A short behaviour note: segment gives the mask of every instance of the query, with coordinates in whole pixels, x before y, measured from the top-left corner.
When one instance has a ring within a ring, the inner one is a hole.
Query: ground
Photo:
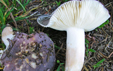
[[[112,18],[113,14],[113,1],[111,0],[99,0],[103,5],[104,3],[104,6],[108,9],[111,16],[109,20],[109,24],[106,25],[102,28],[97,28],[94,30],[90,32],[86,32],[85,34],[86,40],[87,38],[86,45],[86,50],[84,51],[88,52],[85,56],[85,60],[84,65],[82,71],[113,71],[113,16]],[[33,0],[26,8],[27,11],[32,10],[30,9],[37,8],[35,9],[28,14],[29,15],[33,14],[32,15],[32,16],[24,20],[19,21],[17,22],[17,26],[20,32],[22,32],[30,34],[31,30],[31,29],[29,28],[34,27],[34,31],[33,32],[43,32],[45,33],[51,38],[55,45],[56,56],[56,60],[58,61],[58,60],[61,62],[59,63],[57,62],[56,63],[54,71],[56,71],[58,67],[60,64],[60,63],[64,63],[62,66],[63,68],[65,65],[65,59],[66,45],[66,32],[64,31],[60,31],[49,28],[44,28],[40,26],[37,22],[37,18],[41,15],[47,14],[51,14],[58,6],[58,4],[56,4],[56,1],[59,2],[60,0],[45,0],[42,4],[42,1],[40,0]],[[102,63],[99,64],[97,63],[101,60]],[[92,51],[88,51],[88,49],[93,49]],[[97,66],[94,70],[94,65]],[[62,69],[62,67],[60,71],[64,71]],[[61,3],[65,2],[62,0]],[[12,23],[11,26],[13,26],[15,27]],[[92,52],[95,50],[97,52]],[[33,13],[38,12],[35,14]],[[95,65],[96,64],[98,65]]]

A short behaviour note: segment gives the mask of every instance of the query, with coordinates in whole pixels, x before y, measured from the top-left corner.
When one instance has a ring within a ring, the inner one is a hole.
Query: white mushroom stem
[[[75,28],[71,28],[67,29],[67,43],[66,58],[66,69],[65,67],[66,70],[64,71],[81,71],[81,70],[83,66],[84,61],[85,49],[85,34],[83,29]]]

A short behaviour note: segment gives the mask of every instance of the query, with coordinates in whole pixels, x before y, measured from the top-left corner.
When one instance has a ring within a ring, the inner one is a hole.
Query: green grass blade
[[[5,16],[6,19],[9,15],[14,9],[13,7]]]
[[[4,16],[2,10],[0,8],[0,19],[3,25],[4,23],[5,25]]]
[[[106,60],[104,59],[101,60],[95,64],[93,65],[94,69],[101,66],[101,62],[102,63]]]
[[[25,19],[27,17],[23,17],[19,16],[20,17],[16,17],[15,20],[17,21]]]
[[[33,33],[34,27],[29,27],[30,31],[30,33]]]
[[[0,33],[1,35],[2,31],[6,26],[7,25],[0,24],[1,28],[0,26],[1,30],[0,28]]]
[[[94,68],[95,69],[101,66],[100,63],[99,65],[95,65],[93,66]]]
[[[93,49],[89,49],[90,52],[97,52]]]
[[[6,3],[9,7],[9,0],[5,0]]]
[[[4,16],[2,10],[0,8],[0,17],[3,18]]]
[[[27,3],[26,0],[24,0],[24,7],[30,3],[30,0],[27,0]]]
[[[62,71],[64,71],[64,67],[63,64],[65,63],[60,63],[60,64],[57,69],[57,71],[61,71],[60,70],[62,67]]]
[[[60,49],[60,47],[59,47],[55,45],[54,45],[56,49]]]
[[[88,51],[87,49],[86,54],[88,57]]]
[[[109,21],[108,19],[107,21],[103,23],[103,24],[98,27],[98,28],[102,28],[103,27],[110,22]]]
[[[89,42],[85,37],[85,43],[89,44]]]
[[[23,6],[19,0],[16,0],[21,6],[26,13],[25,7]]]
[[[13,4],[16,4],[16,0],[12,0]]]
[[[104,59],[100,60],[97,64],[100,64],[104,62],[106,60]]]
[[[60,64],[57,69],[57,71],[60,71]]]
[[[20,17],[16,17],[15,20],[18,21],[22,20],[28,17],[24,17],[18,16]],[[14,21],[12,19],[7,22],[8,23],[10,23]]]

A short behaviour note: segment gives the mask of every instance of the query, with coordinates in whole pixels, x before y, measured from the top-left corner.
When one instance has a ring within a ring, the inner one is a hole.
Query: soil
[[[88,52],[88,57],[86,54],[85,56],[85,60],[84,65],[82,71],[113,71],[113,16],[112,18],[113,14],[113,1],[111,0],[98,0],[103,4],[104,4],[107,9],[108,9],[111,16],[109,20],[109,24],[106,25],[102,28],[96,28],[95,30],[88,32],[85,33],[85,36],[88,41],[89,41],[88,48],[89,49],[93,49],[97,52]],[[65,60],[66,44],[66,32],[64,31],[60,31],[49,28],[45,28],[41,26],[37,23],[37,18],[41,15],[47,14],[51,14],[58,6],[55,1],[59,1],[61,0],[57,0],[45,0],[42,4],[42,1],[40,0],[34,0],[26,7],[27,11],[28,11],[38,6],[39,6],[38,8],[30,12],[29,15],[34,14],[34,15],[28,18],[17,22],[18,28],[20,32],[22,32],[30,34],[30,30],[29,27],[34,27],[34,31],[32,32],[43,32],[45,33],[51,38],[55,45],[56,56],[56,60],[58,60],[61,62],[59,63],[64,63],[63,67],[64,65],[65,67]],[[94,69],[93,65],[100,61],[100,60],[104,59],[105,59],[103,63],[100,64],[102,65]],[[55,68],[54,71],[56,71],[59,65],[60,64],[56,62]],[[63,0],[62,0],[61,1],[61,3],[64,3]],[[12,23],[11,26],[14,26]],[[56,47],[60,47],[59,49]],[[35,14],[33,13],[38,12]],[[87,51],[87,50],[88,49],[84,50]]]

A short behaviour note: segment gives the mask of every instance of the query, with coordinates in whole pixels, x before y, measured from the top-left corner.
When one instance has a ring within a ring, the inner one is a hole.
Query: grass
[[[30,33],[30,34],[33,33],[34,29],[34,27],[29,27]]]
[[[91,52],[97,52],[93,49],[89,49],[88,46],[89,42],[86,38],[85,40],[86,50],[86,56],[88,56],[88,53]]]
[[[60,49],[60,47],[59,47],[55,45],[54,44],[55,48],[56,49]]]
[[[60,61],[58,59],[57,62],[59,65],[57,69],[57,71],[65,71],[64,63],[60,63]]]
[[[68,1],[70,0],[64,0],[60,1],[56,1],[57,6],[60,6],[62,2],[63,3]]]
[[[59,7],[61,5],[61,1],[58,2],[57,0],[56,3]]]
[[[104,59],[101,60],[95,64],[93,65],[94,69],[95,69],[101,66],[101,64],[106,60]]]
[[[0,0],[0,37],[2,33],[2,32],[6,25],[7,24],[14,23],[14,25],[16,28],[12,28],[15,30],[17,30],[17,22],[16,24],[16,22],[26,18],[26,16],[21,16],[26,13],[25,7],[30,3],[30,0],[23,0],[25,1],[21,0],[12,0],[10,3],[9,0]],[[3,43],[0,43],[0,46],[3,46],[0,48],[4,48],[5,46]],[[22,15],[19,15],[19,11],[22,11]],[[2,42],[2,40],[0,40],[0,42]]]
[[[103,27],[110,22],[109,21],[108,19],[107,21],[106,21],[101,25],[97,28],[102,28]]]
[[[25,10],[26,5],[28,5],[30,3],[30,0],[25,0],[23,1],[23,0],[12,0],[12,2],[10,2],[8,0],[0,0],[0,35],[3,29],[6,26],[7,23],[13,23],[14,21],[18,21],[26,18],[26,16],[21,16],[21,15],[20,16],[18,12],[22,10],[24,11],[23,14],[26,13],[26,10]],[[15,25],[15,27],[18,25]],[[18,4],[17,3],[18,3]],[[16,23],[15,24],[16,24]]]
[[[19,15],[18,12],[22,10],[24,11],[23,14],[26,12],[25,8],[28,3],[29,5],[30,0],[26,0],[28,1],[24,0],[25,1],[20,0],[21,1],[17,0],[12,0],[12,2],[10,2],[7,0],[1,0],[0,3],[0,24],[2,25],[6,25],[8,23],[13,22],[12,18],[9,16],[13,16],[14,18],[14,20],[18,21],[24,19],[24,18]],[[18,3],[18,4],[17,5],[17,3]]]

